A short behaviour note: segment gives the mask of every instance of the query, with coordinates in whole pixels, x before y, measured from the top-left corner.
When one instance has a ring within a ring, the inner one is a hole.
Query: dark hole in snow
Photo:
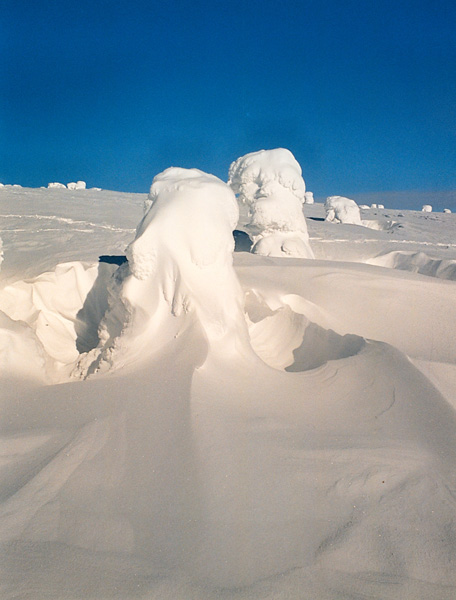
[[[114,264],[119,266],[127,262],[127,258],[126,256],[106,255],[103,255],[99,256],[99,262],[101,263]]]
[[[248,234],[244,232],[239,230],[233,231],[233,235],[235,242],[235,252],[250,252],[252,244],[252,242]]]

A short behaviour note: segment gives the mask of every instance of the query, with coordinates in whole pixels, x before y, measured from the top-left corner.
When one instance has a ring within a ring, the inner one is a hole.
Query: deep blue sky
[[[168,166],[196,167],[225,178],[231,161],[250,151],[281,146],[289,148],[300,162],[308,188],[318,196],[369,191],[421,189],[437,190],[456,189],[456,2],[443,0],[301,0],[192,0],[77,0],[3,0],[0,9],[0,181],[35,187],[54,181],[86,180],[88,185],[125,191],[147,191],[154,175]]]

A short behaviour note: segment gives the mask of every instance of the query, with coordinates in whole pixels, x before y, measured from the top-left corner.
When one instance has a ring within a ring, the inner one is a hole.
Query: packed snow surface
[[[4,188],[0,196],[0,226],[4,257],[0,276],[1,476],[0,497],[1,599],[191,600],[346,599],[453,600],[456,596],[456,352],[455,214],[367,210],[368,227],[328,223],[323,204],[303,205],[315,259],[264,256],[232,251],[238,211],[233,191],[219,179],[196,170],[169,169],[155,178],[147,212],[143,212],[146,195],[52,189]]]
[[[305,201],[305,183],[302,177],[301,167],[289,150],[279,148],[250,153],[234,161],[229,170],[229,183],[236,194],[241,205],[248,208],[247,220],[243,223],[245,231],[249,234],[253,242],[252,253],[268,256],[291,256],[311,259],[313,255],[309,242],[306,223],[302,210],[302,205]]]

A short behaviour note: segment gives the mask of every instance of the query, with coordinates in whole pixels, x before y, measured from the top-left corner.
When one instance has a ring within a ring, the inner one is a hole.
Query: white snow
[[[86,188],[86,183],[83,181],[78,181],[76,182],[72,182],[68,183],[66,187],[70,190],[85,190]]]
[[[422,206],[422,212],[432,212],[432,206],[428,204]]]
[[[443,212],[448,214],[449,213],[453,212],[450,210],[452,209],[444,208]]]
[[[247,207],[248,213],[244,228],[253,240],[252,253],[268,256],[291,256],[305,258],[314,258],[309,242],[306,224],[301,205],[305,202],[305,186],[300,166],[289,150],[279,148],[272,150],[263,150],[251,153],[239,158],[231,164],[229,171],[229,183],[236,194],[241,205]]]
[[[48,189],[66,189],[67,187],[66,185],[58,182],[52,182],[47,185]]]
[[[89,191],[4,189],[0,199],[0,228],[5,253],[0,276],[0,596],[6,600],[71,599],[273,600],[278,598],[333,600],[357,598],[451,600],[456,596],[456,337],[455,215],[402,210],[370,215],[370,228],[326,222],[323,204],[303,204],[316,261],[232,252],[239,210],[232,190],[218,178],[193,169],[168,169],[154,179],[148,213],[141,211],[147,195]],[[128,264],[122,255],[127,244]]]
[[[362,225],[359,208],[354,200],[340,196],[331,196],[327,198],[325,205],[326,213],[326,221],[338,223]]]
[[[313,192],[310,191],[306,191],[305,193],[305,197],[304,202],[307,204],[313,204],[314,202],[314,197]]]

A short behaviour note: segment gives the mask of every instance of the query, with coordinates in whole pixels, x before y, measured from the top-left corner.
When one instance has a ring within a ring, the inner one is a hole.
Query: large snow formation
[[[354,200],[340,196],[329,196],[325,202],[326,216],[326,221],[338,223],[362,225],[359,207]]]
[[[299,164],[288,149],[279,148],[250,153],[239,158],[231,164],[229,171],[229,183],[236,194],[240,203],[248,207],[250,220],[245,227],[253,242],[252,253],[270,256],[291,256],[307,258],[314,257],[309,241],[306,222],[303,214],[302,205],[305,200],[305,184]]]
[[[169,331],[176,332],[183,326],[179,318],[188,316],[198,321],[209,341],[216,342],[222,340],[226,349],[239,338],[247,336],[243,313],[243,294],[232,266],[232,253],[234,249],[233,231],[238,221],[238,205],[230,187],[216,177],[195,169],[169,168],[154,178],[150,196],[153,200],[137,229],[135,239],[127,249],[128,263],[119,268],[111,293],[110,309],[100,327],[100,345],[80,362],[79,372],[84,374],[116,365],[116,358],[121,348],[122,364],[134,362],[155,351],[169,340]],[[129,339],[134,339],[134,351],[129,349]]]
[[[422,212],[432,212],[432,206],[428,204],[422,206]]]

